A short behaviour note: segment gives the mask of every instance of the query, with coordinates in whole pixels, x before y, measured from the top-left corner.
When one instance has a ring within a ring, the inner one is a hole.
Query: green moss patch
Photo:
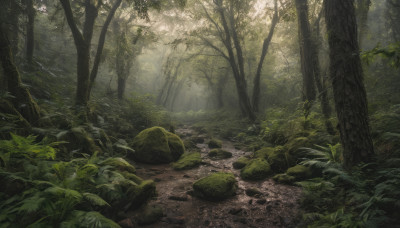
[[[278,146],[274,148],[270,147],[266,147],[254,152],[254,157],[263,159],[267,160],[270,165],[272,170],[277,173],[282,172],[284,172],[291,164],[292,166],[294,162],[292,158],[284,146]]]
[[[241,177],[246,180],[260,180],[264,179],[269,176],[272,172],[270,166],[266,160],[262,159],[254,159],[249,162],[241,171]]]
[[[141,132],[134,138],[132,147],[135,149],[135,152],[129,154],[134,159],[141,162],[154,164],[169,163],[178,160],[180,156],[184,153],[185,149],[184,145],[181,139],[176,135],[167,131],[163,128],[159,127],[153,127],[144,130]]]
[[[250,159],[246,157],[241,157],[237,159],[233,164],[233,168],[236,169],[241,169],[247,165],[250,161]]]
[[[222,146],[222,141],[217,139],[213,139],[215,138],[212,139],[209,141],[208,146],[210,148],[221,148]]]
[[[172,167],[176,170],[183,170],[190,169],[196,167],[200,165],[202,161],[200,153],[196,152],[192,153],[184,153],[181,157],[177,162],[172,163]]]
[[[209,157],[213,159],[224,159],[232,157],[232,153],[221,149],[212,149],[208,154]]]
[[[237,188],[237,181],[232,173],[227,173],[219,172],[210,175],[201,179],[197,181],[193,184],[194,195],[203,199],[214,201],[220,201],[235,195]]]
[[[311,177],[312,173],[309,167],[308,167],[301,165],[296,165],[296,166],[289,168],[286,172],[286,174],[292,176],[296,178],[296,181],[303,180]]]
[[[291,184],[295,181],[295,177],[285,174],[278,174],[273,177],[273,180],[279,183],[287,184]]]

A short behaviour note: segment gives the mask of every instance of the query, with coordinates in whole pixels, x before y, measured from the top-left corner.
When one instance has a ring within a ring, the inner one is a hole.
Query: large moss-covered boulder
[[[218,148],[219,149],[213,149],[209,151],[208,156],[212,159],[216,160],[221,159],[231,158],[232,157],[232,153]]]
[[[292,176],[288,175],[285,173],[283,174],[278,174],[273,177],[273,180],[279,183],[287,184],[291,184],[296,181],[296,178]]]
[[[227,173],[219,172],[210,175],[201,179],[197,181],[193,184],[194,195],[203,199],[213,201],[220,201],[235,195],[237,188],[237,181],[232,173]]]
[[[184,170],[194,168],[200,165],[202,161],[201,156],[199,152],[194,152],[192,153],[184,153],[181,157],[177,162],[172,163],[172,167],[176,170]]]
[[[181,139],[176,135],[167,131],[163,128],[159,127],[154,127],[143,130],[134,138],[132,146],[134,148],[135,152],[129,154],[134,160],[146,163],[157,164],[165,163],[169,163],[178,160],[180,156],[184,153],[185,149],[184,145]]]
[[[264,179],[273,173],[272,172],[272,171],[269,164],[266,160],[259,158],[251,161],[242,169],[240,174],[243,179],[248,180],[260,180]]]
[[[286,174],[291,176],[295,177],[296,181],[303,180],[311,177],[312,176],[312,172],[310,168],[302,165],[296,165],[296,166],[289,168],[286,172]]]
[[[250,161],[250,159],[246,157],[242,157],[238,158],[234,163],[233,161],[233,168],[236,169],[241,169],[247,165]]]

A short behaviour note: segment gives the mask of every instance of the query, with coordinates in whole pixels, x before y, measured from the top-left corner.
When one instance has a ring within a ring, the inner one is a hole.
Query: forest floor
[[[299,212],[299,199],[301,195],[301,190],[299,187],[284,185],[276,183],[271,179],[267,179],[262,181],[244,181],[239,177],[240,171],[233,169],[232,165],[239,157],[252,154],[253,153],[235,149],[232,141],[223,141],[223,149],[232,153],[232,158],[220,160],[211,160],[208,156],[209,149],[207,145],[207,136],[199,134],[185,125],[183,128],[177,129],[176,133],[184,139],[191,136],[204,137],[206,143],[196,144],[201,151],[203,162],[199,167],[190,170],[180,171],[176,171],[169,165],[160,165],[136,164],[137,171],[137,175],[145,179],[154,179],[157,183],[157,187],[158,197],[149,204],[155,204],[162,207],[165,215],[158,223],[146,227],[247,227],[294,227],[298,218]],[[236,196],[220,202],[212,202],[199,199],[188,194],[192,189],[192,185],[195,181],[212,173],[220,171],[229,172],[233,172],[238,182],[238,188]],[[263,194],[251,197],[245,194],[245,189],[256,188]]]

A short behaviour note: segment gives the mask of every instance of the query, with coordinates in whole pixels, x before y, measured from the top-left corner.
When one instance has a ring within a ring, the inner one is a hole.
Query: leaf
[[[89,193],[82,193],[82,194],[84,198],[84,199],[88,200],[91,204],[98,206],[110,206],[106,201],[99,196],[95,194]]]
[[[46,198],[40,197],[39,194],[35,194],[35,195],[29,198],[25,199],[21,202],[23,206],[19,207],[18,212],[21,212],[30,213],[38,211],[41,207],[42,203],[46,200]]]

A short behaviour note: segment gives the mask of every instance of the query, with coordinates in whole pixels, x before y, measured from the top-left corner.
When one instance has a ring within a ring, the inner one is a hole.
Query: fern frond
[[[42,203],[47,199],[45,198],[40,196],[38,193],[33,196],[25,199],[21,202],[23,204],[18,208],[18,212],[30,213],[38,211],[40,208],[41,210]]]
[[[115,167],[120,170],[122,171],[126,171],[130,172],[135,173],[136,170],[134,166],[133,166],[128,162],[124,159],[119,157],[114,157],[116,158],[109,158],[101,162],[100,165],[109,165]]]
[[[102,228],[121,228],[118,224],[111,220],[105,217],[101,214],[93,211],[89,212],[74,210],[72,214],[68,219],[61,223],[61,228],[70,228],[81,227]]]
[[[99,196],[95,194],[91,193],[82,193],[84,199],[85,199],[91,203],[92,205],[99,206],[110,206],[106,201]]]

